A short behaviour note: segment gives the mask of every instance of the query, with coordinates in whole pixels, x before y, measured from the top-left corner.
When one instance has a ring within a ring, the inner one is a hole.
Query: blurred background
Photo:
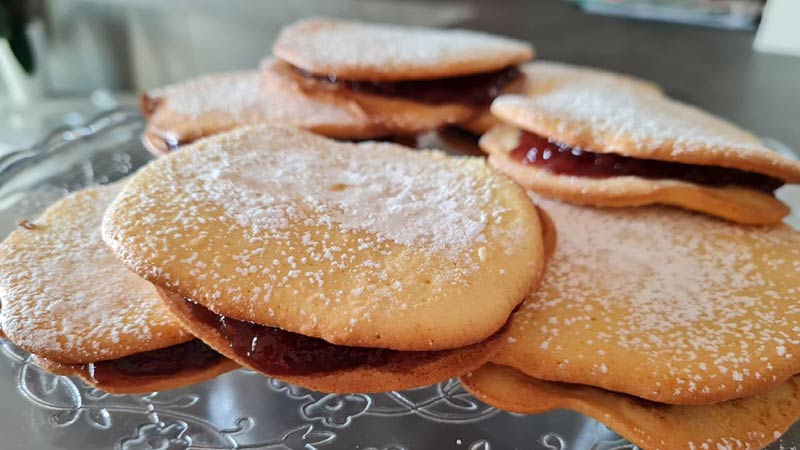
[[[135,105],[142,91],[203,73],[252,68],[268,53],[281,25],[306,16],[331,16],[420,25],[480,29],[530,41],[537,47],[537,57],[606,68],[653,80],[663,85],[669,95],[698,105],[765,136],[773,137],[796,149],[800,148],[800,2],[796,0],[631,0],[473,0],[469,1],[355,0],[0,0],[0,152],[31,145],[54,126],[79,124],[102,110]]]

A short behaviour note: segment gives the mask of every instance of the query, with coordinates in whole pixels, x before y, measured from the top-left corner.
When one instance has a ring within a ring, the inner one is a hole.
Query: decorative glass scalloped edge
[[[306,390],[241,369],[205,383],[177,390],[140,395],[111,395],[88,386],[76,379],[49,374],[36,366],[27,354],[6,341],[0,341],[0,433],[11,448],[57,449],[64,448],[137,450],[142,449],[182,450],[187,449],[287,449],[358,448],[366,450],[400,450],[418,448],[482,450],[513,448],[622,450],[637,448],[594,420],[567,410],[532,416],[502,412],[473,398],[454,380],[408,391],[377,394],[332,395]],[[33,218],[48,205],[69,192],[91,185],[108,183],[124,177],[152,159],[138,139],[145,123],[137,110],[123,109],[101,115],[82,127],[56,130],[34,147],[0,157],[0,236],[7,235],[21,218]],[[782,449],[800,441],[800,424],[796,424],[772,449]],[[800,206],[800,188],[782,188],[779,197]],[[769,146],[789,155],[791,151],[777,141],[765,139]],[[800,217],[795,214],[788,220],[800,228]]]

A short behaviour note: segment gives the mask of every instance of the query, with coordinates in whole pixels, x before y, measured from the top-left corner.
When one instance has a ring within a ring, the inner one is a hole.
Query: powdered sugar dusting
[[[345,78],[375,80],[422,78],[431,78],[492,71],[530,59],[532,52],[530,45],[524,42],[474,31],[458,29],[437,29],[362,22],[319,19],[312,19],[299,22],[283,30],[274,47],[274,52],[278,57],[306,70],[315,71],[323,67],[329,70],[324,75],[344,74]]]
[[[637,157],[700,164],[709,164],[760,172],[786,179],[800,179],[800,164],[766,148],[757,137],[731,123],[691,106],[641,88],[641,83],[621,82],[619,77],[575,75],[567,78],[554,80],[552,74],[542,71],[543,81],[536,81],[538,74],[537,66],[531,65],[525,68],[530,81],[526,95],[508,95],[499,97],[492,105],[492,112],[505,121],[525,129],[568,144],[595,152],[615,153]]]
[[[453,171],[449,158],[437,153],[405,154],[409,151],[392,145],[369,144],[361,145],[341,145],[335,150],[323,147],[286,148],[280,152],[257,148],[222,159],[209,161],[204,171],[198,174],[199,190],[195,195],[214,200],[241,226],[266,239],[280,238],[293,223],[308,221],[332,224],[342,232],[359,229],[375,234],[378,240],[387,239],[400,244],[422,246],[433,252],[447,252],[454,261],[463,260],[463,252],[476,242],[486,241],[482,233],[491,216],[484,211],[490,207],[493,191],[491,185]]]
[[[263,100],[259,84],[258,72],[254,71],[214,75],[208,75],[159,88],[149,91],[147,95],[152,98],[161,98],[166,100],[174,112],[192,117],[196,117],[211,110],[227,111],[232,114],[236,115],[256,105]]]
[[[785,226],[765,227],[738,226],[679,210],[653,207],[630,210],[605,210],[577,207],[543,199],[536,200],[554,219],[560,242],[545,276],[542,288],[530,297],[515,322],[518,350],[524,347],[531,371],[554,365],[565,381],[594,384],[664,401],[685,398],[751,392],[750,388],[775,384],[800,371],[800,301],[800,234]],[[581,378],[581,373],[593,373],[591,380]]]
[[[547,116],[549,120],[555,121],[568,132],[566,128],[576,123],[580,127],[590,123],[592,128],[583,130],[599,143],[592,151],[609,152],[615,141],[631,141],[644,155],[666,146],[673,148],[670,154],[678,160],[683,152],[701,151],[707,148],[711,149],[742,148],[751,151],[766,151],[772,153],[761,144],[756,137],[728,123],[687,105],[658,96],[642,95],[637,91],[618,89],[614,90],[600,89],[598,85],[577,83],[569,85],[569,89],[555,89],[532,97],[512,96],[498,98],[496,108],[499,112],[507,105],[534,110],[536,115]]]
[[[118,184],[73,194],[54,205],[42,218],[35,220],[33,229],[21,229],[15,232],[0,247],[0,296],[3,306],[3,328],[15,343],[56,361],[87,362],[114,358],[150,349],[182,342],[188,339],[161,304],[153,286],[127,270],[101,240],[100,225],[104,210],[121,188]],[[172,341],[164,343],[161,339],[164,331],[168,332]]]
[[[431,319],[420,311],[458,302],[467,302],[487,311],[487,320],[505,320],[514,300],[491,301],[468,294],[476,288],[489,289],[486,281],[498,276],[496,260],[526,255],[502,279],[517,293],[526,290],[539,270],[533,209],[509,208],[512,201],[527,203],[510,181],[491,170],[481,158],[457,158],[434,151],[416,151],[390,143],[343,143],[287,128],[264,126],[241,129],[206,139],[141,171],[110,209],[103,229],[107,241],[122,258],[148,270],[140,273],[161,285],[236,318],[277,326],[335,341],[346,336],[348,345],[359,345],[350,337],[359,330],[370,330],[369,343],[394,339],[400,346],[411,340],[408,336],[383,334],[394,327],[392,315],[415,315],[396,326],[410,328]],[[446,345],[434,340],[435,334],[467,336],[460,324],[458,332],[431,330],[421,346]]]
[[[219,128],[223,129],[233,125],[242,125],[274,122],[306,128],[327,125],[347,127],[360,124],[364,120],[361,112],[334,102],[316,100],[299,92],[283,89],[262,79],[258,71],[246,71],[208,75],[150,91],[147,96],[161,99],[165,102],[158,116],[154,118],[155,125],[169,131],[179,132],[184,127],[190,131],[199,126],[209,126],[202,123],[186,122],[186,118],[198,119],[209,114],[215,115],[214,120]]]
[[[549,91],[573,85],[582,84],[600,89],[635,90],[642,94],[663,95],[662,89],[655,83],[637,78],[605,70],[550,61],[538,60],[520,66],[522,70],[527,76],[525,90],[526,95],[536,96],[543,95]]]

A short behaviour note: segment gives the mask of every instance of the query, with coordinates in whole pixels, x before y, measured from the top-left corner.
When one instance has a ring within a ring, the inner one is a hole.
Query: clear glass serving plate
[[[126,450],[243,449],[356,449],[371,450],[442,449],[484,450],[496,449],[631,449],[635,447],[594,420],[566,410],[533,416],[505,413],[480,402],[464,391],[456,380],[408,391],[379,394],[330,395],[299,388],[242,369],[185,389],[141,395],[110,395],[85,385],[78,379],[52,375],[38,368],[26,353],[0,339],[0,449],[122,449]],[[22,218],[35,218],[44,208],[67,193],[94,184],[110,183],[133,172],[152,158],[138,141],[144,122],[136,110],[118,110],[99,117],[81,128],[55,130],[35,147],[0,157],[0,238],[6,236]],[[447,139],[428,135],[421,144],[445,146],[451,151],[471,152],[455,135]],[[772,449],[782,449],[800,442],[800,425],[796,424]],[[800,211],[800,188],[783,188],[778,194]],[[769,139],[769,145],[788,154],[790,150]],[[800,227],[796,212],[789,220]]]

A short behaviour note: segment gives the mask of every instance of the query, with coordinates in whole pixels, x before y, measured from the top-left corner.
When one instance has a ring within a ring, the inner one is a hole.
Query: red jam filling
[[[537,135],[522,131],[518,145],[509,153],[512,159],[522,164],[534,166],[547,170],[556,174],[595,178],[607,178],[619,176],[634,176],[651,179],[669,179],[689,182],[713,187],[730,186],[746,187],[767,193],[771,193],[783,185],[785,181],[766,175],[729,168],[636,158],[609,153],[595,153],[577,148],[573,148]]]
[[[113,360],[96,362],[89,365],[88,370],[91,376],[100,383],[112,381],[121,375],[131,377],[163,376],[175,374],[188,369],[203,369],[220,360],[222,356],[198,339],[194,339],[188,342],[160,349],[138,353],[125,357]]]
[[[435,104],[454,103],[476,105],[484,105],[489,103],[500,94],[508,86],[522,77],[522,73],[517,66],[510,66],[497,71],[472,75],[428,80],[416,80],[393,82],[354,81],[339,79],[334,75],[324,76],[314,74],[296,67],[292,68],[303,77],[316,79],[323,82],[340,85],[354,92],[373,94],[389,97],[397,97],[429,104]]]
[[[271,375],[303,375],[350,368],[362,365],[376,365],[384,363],[390,358],[400,352],[387,349],[343,346],[335,345],[321,339],[307,336],[279,329],[237,320],[217,314],[202,306],[186,299],[194,318],[217,329],[222,336],[229,342],[232,350],[239,356],[247,360],[254,368]],[[430,352],[412,352],[423,354]]]

